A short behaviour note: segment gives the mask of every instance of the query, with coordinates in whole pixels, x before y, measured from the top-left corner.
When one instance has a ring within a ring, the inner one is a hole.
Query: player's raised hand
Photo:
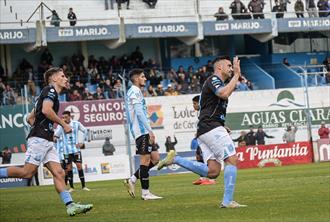
[[[237,56],[235,56],[233,60],[233,69],[234,75],[242,76],[241,75],[240,61]]]
[[[67,134],[72,132],[72,129],[70,125],[69,124],[65,124],[62,126],[65,133]]]

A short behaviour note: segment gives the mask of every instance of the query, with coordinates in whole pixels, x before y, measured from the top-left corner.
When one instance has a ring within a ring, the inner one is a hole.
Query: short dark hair
[[[62,115],[67,115],[71,116],[71,112],[66,110],[62,112]]]
[[[200,99],[200,95],[197,95],[193,97],[192,101],[195,102],[199,102]]]
[[[144,72],[143,69],[136,68],[136,69],[131,70],[129,74],[130,79],[133,83],[133,81],[135,77],[135,76],[139,75]]]
[[[62,68],[57,67],[53,67],[49,69],[44,73],[44,81],[48,86],[49,82],[50,77],[59,72],[63,71]]]
[[[216,57],[213,61],[213,65],[214,64],[217,62],[221,61],[222,60],[226,60],[231,61],[231,60],[229,56],[220,56]]]

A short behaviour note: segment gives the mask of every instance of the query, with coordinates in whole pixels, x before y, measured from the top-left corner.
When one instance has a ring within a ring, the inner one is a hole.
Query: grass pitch
[[[184,174],[151,177],[151,191],[158,195],[163,196],[165,199],[154,201],[143,201],[138,198],[134,199],[130,198],[123,186],[122,180],[88,183],[88,187],[93,189],[89,192],[79,190],[80,184],[76,184],[77,191],[73,193],[74,200],[94,204],[94,209],[89,213],[72,217],[67,216],[63,205],[53,186],[18,188],[0,190],[0,222],[7,222],[28,222],[39,221],[43,222],[76,221],[82,222],[87,221],[95,222],[104,221],[124,222],[122,221],[143,222],[209,221],[252,222],[279,222],[286,221],[291,222],[295,221],[300,222],[330,222],[330,163],[313,164],[256,169],[239,170],[235,196],[235,200],[243,204],[247,204],[249,208],[231,209],[219,209],[219,201],[223,193],[223,176],[217,179],[217,185],[201,186],[195,186],[190,183],[198,177],[193,174]],[[139,183],[137,189],[137,194],[140,194]]]

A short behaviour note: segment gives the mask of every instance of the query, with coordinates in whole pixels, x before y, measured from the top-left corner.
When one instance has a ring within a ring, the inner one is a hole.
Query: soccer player
[[[79,143],[78,138],[79,131],[83,132],[85,141],[87,140],[87,129],[78,121],[71,120],[71,115],[70,111],[64,111],[62,114],[62,118],[66,124],[68,124],[72,129],[72,133],[65,133],[63,127],[59,126],[58,127],[55,132],[55,137],[60,138],[63,142],[64,149],[63,150],[67,173],[67,178],[69,182],[70,186],[69,192],[74,191],[73,179],[72,162],[76,164],[78,172],[82,187],[82,190],[89,191],[91,190],[86,187],[84,174],[82,166],[82,157],[80,148],[84,147],[84,143]]]
[[[144,74],[142,69],[133,69],[130,73],[130,79],[133,84],[127,93],[128,113],[128,119],[132,136],[135,138],[136,148],[136,154],[140,154],[140,167],[134,174],[131,178],[125,180],[124,184],[128,192],[133,199],[135,196],[135,184],[138,178],[140,179],[142,190],[142,200],[153,200],[163,198],[152,194],[149,190],[149,170],[159,162],[159,156],[158,149],[155,142],[155,136],[151,128],[147,115],[147,109],[146,105],[145,100],[141,91],[141,88],[145,86],[146,82],[146,78]]]
[[[47,86],[43,88],[42,92],[38,98],[34,108],[28,116],[27,121],[32,127],[27,139],[27,148],[25,163],[24,167],[16,167],[0,168],[0,178],[31,178],[37,170],[39,165],[42,164],[49,169],[53,176],[54,183],[56,190],[59,194],[67,209],[67,214],[73,216],[77,214],[84,213],[92,209],[93,205],[89,204],[83,205],[78,203],[74,203],[70,193],[65,189],[64,172],[60,165],[58,156],[54,147],[53,138],[53,124],[55,122],[62,126],[65,133],[71,133],[71,127],[60,118],[57,115],[59,108],[58,94],[67,86],[68,79],[60,68],[51,68],[44,73],[44,79]]]
[[[68,179],[67,178],[66,165],[63,152],[64,152],[64,150],[63,141],[61,139],[54,136],[54,146],[57,152],[60,162],[61,165],[63,170],[65,171],[65,182],[66,186],[67,184]]]
[[[221,163],[223,160],[225,164],[224,171],[224,192],[223,199],[220,205],[221,208],[231,208],[246,207],[246,205],[241,205],[233,200],[234,190],[236,182],[238,157],[237,157],[234,144],[225,127],[226,111],[229,97],[235,89],[237,83],[241,75],[240,62],[237,57],[234,58],[233,65],[228,57],[218,57],[214,62],[214,74],[207,79],[203,86],[201,94],[199,119],[197,133],[198,142],[201,148],[204,161],[208,164],[188,160],[175,155],[173,151],[169,152],[166,158],[159,163],[158,168],[159,170],[165,166],[175,163],[189,170],[198,174],[203,177],[214,179],[219,176],[221,169]]]
[[[204,163],[202,153],[202,151],[198,143],[197,138],[196,136],[192,141],[191,144],[191,148],[192,150],[196,150],[196,161],[203,163]],[[215,180],[206,178],[204,177],[200,177],[198,180],[194,181],[193,182],[194,185],[211,185],[216,184]],[[192,100],[193,104],[193,107],[195,111],[199,111],[199,105],[200,95],[195,95]]]

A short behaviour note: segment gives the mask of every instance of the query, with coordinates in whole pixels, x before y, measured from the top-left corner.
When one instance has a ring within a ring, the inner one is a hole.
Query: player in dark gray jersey
[[[203,86],[200,101],[200,110],[197,134],[198,143],[201,148],[203,157],[204,163],[188,160],[175,155],[175,151],[170,151],[165,159],[159,162],[158,169],[174,163],[179,165],[189,170],[198,174],[203,177],[207,177],[213,179],[219,176],[221,169],[221,163],[225,162],[224,173],[224,192],[223,199],[219,206],[222,208],[231,208],[246,207],[246,205],[239,204],[233,200],[234,190],[236,182],[238,157],[237,157],[234,144],[225,127],[226,111],[229,97],[235,89],[237,81],[241,75],[240,66],[240,62],[237,57],[234,58],[233,65],[228,57],[219,57],[214,62],[214,74],[207,79]]]
[[[27,148],[25,163],[24,167],[16,167],[0,168],[0,178],[30,178],[37,172],[39,164],[44,164],[53,175],[54,183],[56,189],[67,208],[67,214],[73,216],[80,213],[84,213],[92,209],[93,205],[89,204],[85,205],[74,203],[70,194],[65,187],[64,176],[64,172],[60,164],[59,158],[54,147],[53,138],[54,133],[53,126],[54,123],[61,125],[66,133],[70,133],[72,131],[71,127],[60,118],[57,115],[59,108],[58,94],[68,86],[68,80],[61,68],[51,68],[45,72],[44,79],[47,85],[42,91],[38,98],[34,108],[28,116],[27,122],[31,125],[31,130],[27,138]]]

